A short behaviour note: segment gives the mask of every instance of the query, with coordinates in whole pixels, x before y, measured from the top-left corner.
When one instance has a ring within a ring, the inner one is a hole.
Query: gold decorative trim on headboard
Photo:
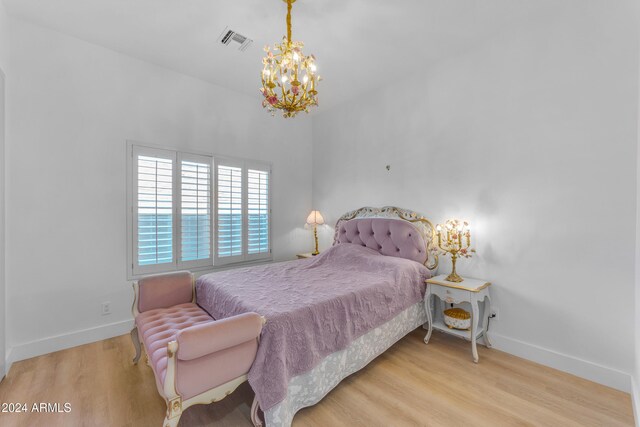
[[[435,271],[438,266],[438,248],[435,240],[436,236],[435,228],[430,220],[418,213],[410,210],[391,206],[386,206],[381,208],[363,207],[346,213],[340,217],[336,224],[334,234],[334,245],[337,240],[338,232],[341,222],[357,218],[384,218],[399,219],[411,222],[414,226],[422,235],[426,243],[426,248],[428,255],[425,265],[430,271]]]

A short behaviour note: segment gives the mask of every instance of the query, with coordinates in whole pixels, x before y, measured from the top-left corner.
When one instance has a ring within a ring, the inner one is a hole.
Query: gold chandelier
[[[282,110],[285,118],[294,116],[301,111],[309,112],[309,107],[318,105],[316,86],[317,82],[321,80],[320,76],[316,75],[316,67],[314,55],[305,56],[302,51],[304,43],[291,40],[291,14],[292,4],[297,0],[284,0],[287,4],[287,34],[281,43],[274,44],[273,51],[268,45],[264,48],[266,55],[263,59],[262,86],[260,90],[264,97],[262,104],[274,116],[276,110]]]

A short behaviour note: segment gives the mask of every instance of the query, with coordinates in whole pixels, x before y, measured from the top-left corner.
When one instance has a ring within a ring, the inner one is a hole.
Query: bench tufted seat
[[[195,325],[213,322],[212,318],[204,310],[194,303],[184,303],[168,308],[153,309],[139,314],[135,320],[142,340],[148,353],[149,361],[161,388],[164,384],[167,364],[167,346],[170,341],[176,340],[178,332]]]

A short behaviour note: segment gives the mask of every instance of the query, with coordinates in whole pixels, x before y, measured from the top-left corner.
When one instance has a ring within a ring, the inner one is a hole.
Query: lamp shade
[[[324,219],[320,212],[316,210],[313,210],[309,215],[307,218],[306,223],[310,225],[319,225],[324,224]]]

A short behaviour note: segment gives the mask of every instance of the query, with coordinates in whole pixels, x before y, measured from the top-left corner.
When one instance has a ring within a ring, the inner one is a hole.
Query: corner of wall
[[[6,348],[7,335],[6,326],[7,322],[6,315],[7,304],[5,274],[6,270],[5,265],[5,181],[4,177],[5,173],[5,95],[5,72],[7,68],[8,56],[8,42],[7,17],[4,2],[0,0],[0,104],[0,196],[0,304],[3,304],[0,308],[0,353],[4,359],[0,363],[0,380],[7,375],[11,366],[11,349]]]
[[[12,348],[8,348],[5,354],[4,372],[0,372],[1,377],[0,378],[0,382],[6,376],[7,376],[11,368],[13,362],[12,357]]]
[[[640,391],[638,388],[638,373],[636,369],[635,375],[631,375],[631,397],[632,403],[635,422],[636,427],[640,427]]]

